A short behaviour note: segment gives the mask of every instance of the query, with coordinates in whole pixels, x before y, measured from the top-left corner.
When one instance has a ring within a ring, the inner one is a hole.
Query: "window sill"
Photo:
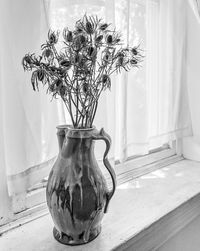
[[[200,163],[187,160],[182,160],[125,183],[118,186],[116,193],[111,202],[107,215],[105,215],[102,225],[102,232],[95,240],[88,244],[74,247],[65,246],[56,242],[52,235],[52,231],[53,223],[49,214],[11,231],[3,235],[0,239],[0,245],[2,251],[26,250],[31,251],[38,250],[43,251],[47,250],[84,251],[131,250],[155,250],[193,220],[200,214]]]

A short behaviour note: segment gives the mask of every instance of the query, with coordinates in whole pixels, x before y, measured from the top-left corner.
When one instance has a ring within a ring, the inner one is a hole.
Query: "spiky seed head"
[[[85,36],[81,34],[79,37],[79,39],[81,44],[85,44],[86,41],[86,37]]]
[[[23,58],[23,61],[28,64],[31,64],[32,62],[31,56],[27,54],[27,56],[26,54]]]
[[[54,66],[50,66],[49,68],[53,73],[57,72],[58,68]]]
[[[80,37],[78,36],[76,36],[74,40],[74,45],[77,50],[79,50],[81,47]]]
[[[59,62],[60,66],[67,68],[70,68],[71,64],[71,61],[66,59],[65,59],[63,60],[62,60]]]
[[[57,79],[54,81],[54,85],[57,87],[61,87],[62,85],[62,80],[61,79]]]
[[[99,29],[103,31],[106,30],[109,25],[106,23],[102,24],[99,26]]]
[[[118,65],[121,66],[123,65],[124,61],[124,56],[120,56],[117,61]]]
[[[49,43],[52,44],[53,44],[57,43],[58,39],[58,33],[56,36],[55,32],[51,32],[51,30],[48,34]]]
[[[37,76],[39,81],[43,81],[45,74],[44,70],[43,69],[39,69],[37,72]]]
[[[102,41],[103,37],[103,35],[98,35],[100,36],[96,37],[95,41],[97,42],[95,43],[100,43]]]
[[[75,29],[75,33],[78,34],[83,32],[83,27],[82,29],[80,19],[77,23],[76,21]]]
[[[49,87],[49,91],[54,92],[55,90],[55,84],[53,83],[54,84],[50,84]]]
[[[65,96],[66,92],[66,88],[63,84],[62,86],[60,86],[59,92],[61,96],[61,97]]]
[[[53,53],[51,49],[49,48],[45,49],[43,52],[43,56],[47,58],[51,57],[52,55],[53,57]]]
[[[113,39],[112,35],[108,35],[106,40],[107,44],[112,44],[113,40]]]
[[[131,59],[130,62],[131,65],[136,65],[137,64],[137,60],[135,59]]]
[[[78,53],[77,53],[74,58],[74,62],[75,64],[79,63],[79,67],[82,60],[82,56]]]
[[[81,88],[83,88],[83,92],[86,93],[87,93],[88,89],[88,83],[86,81],[83,83],[83,87]]]
[[[68,42],[72,42],[73,40],[73,36],[72,31],[68,31],[66,35],[66,41]]]
[[[61,68],[60,71],[61,76],[64,77],[68,69],[65,67],[63,68]]]
[[[93,34],[94,31],[93,26],[91,22],[87,20],[85,25],[85,29],[88,34]]]
[[[136,48],[132,48],[131,51],[133,55],[137,55],[138,53],[137,49]]]
[[[107,74],[103,74],[102,78],[102,82],[105,84],[109,79],[109,76]]]

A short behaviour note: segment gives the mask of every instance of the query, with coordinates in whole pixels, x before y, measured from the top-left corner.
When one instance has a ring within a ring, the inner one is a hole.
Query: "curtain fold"
[[[159,45],[158,54],[158,70],[159,98],[158,105],[159,109],[158,114],[158,124],[157,132],[154,132],[153,136],[164,135],[168,134],[169,139],[174,139],[192,134],[191,121],[188,99],[188,92],[186,82],[186,19],[187,21],[186,12],[186,2],[179,0],[174,1],[172,0],[160,1],[159,8],[158,47]]]
[[[56,101],[51,102],[51,97],[47,96],[42,86],[39,92],[33,92],[30,81],[31,73],[24,73],[21,61],[26,52],[38,52],[43,41],[45,41],[48,28],[45,16],[43,1],[19,0],[21,1],[4,0],[0,11],[1,15],[1,21],[0,23],[2,38],[0,42],[1,54],[1,61],[0,65],[1,77],[1,91],[0,95],[1,103],[1,121],[3,128],[0,133],[3,134],[4,140],[3,144],[5,161],[8,184],[9,194],[12,195],[21,192],[42,179],[44,174],[48,175],[50,168],[41,168],[41,172],[36,171],[39,165],[53,158],[57,152],[57,145],[55,131],[56,126],[62,121],[65,123],[63,117],[59,117]]]
[[[117,129],[116,140],[119,144],[117,148],[116,156],[122,161],[133,155],[147,154],[151,150],[171,141],[185,136],[192,135],[191,121],[188,100],[188,92],[186,84],[186,67],[185,63],[186,47],[186,21],[185,2],[178,0],[167,0],[163,1],[149,0],[143,2],[125,0],[123,1],[115,1],[116,25],[119,29],[123,31],[125,41],[131,45],[140,43],[144,51],[145,58],[141,68],[118,77],[118,92],[116,95],[119,102],[116,105],[118,113],[116,120]]]
[[[190,6],[198,22],[200,23],[200,1],[198,0],[188,0]]]

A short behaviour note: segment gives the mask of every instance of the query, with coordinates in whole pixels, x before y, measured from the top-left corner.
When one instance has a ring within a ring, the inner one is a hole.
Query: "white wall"
[[[191,115],[193,132],[193,137],[188,137],[183,140],[183,154],[186,158],[195,160],[200,161],[200,23],[193,12],[188,3],[187,10],[188,17],[187,22],[187,48],[186,57],[187,73],[186,71],[187,77],[187,83],[189,99],[189,103]]]

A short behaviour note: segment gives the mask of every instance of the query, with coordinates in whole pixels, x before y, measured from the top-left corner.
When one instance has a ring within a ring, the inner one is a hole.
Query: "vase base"
[[[93,240],[100,234],[101,230],[101,225],[96,228],[90,231],[89,238],[84,238],[84,235],[81,237],[74,239],[72,238],[74,237],[69,236],[64,233],[60,233],[54,226],[53,230],[53,234],[55,239],[59,242],[63,244],[72,246],[85,244],[92,241]]]

